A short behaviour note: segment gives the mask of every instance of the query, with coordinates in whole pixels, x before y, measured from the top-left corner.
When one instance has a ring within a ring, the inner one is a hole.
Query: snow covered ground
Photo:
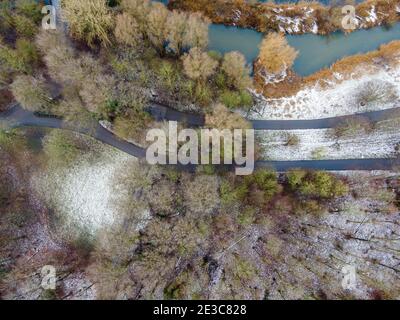
[[[388,130],[380,129],[367,134],[361,134],[354,136],[335,139],[333,129],[308,129],[310,130],[274,131],[260,130],[255,133],[262,140],[261,144],[264,151],[263,158],[270,160],[300,160],[323,159],[338,159],[387,158],[394,157],[398,154],[395,149],[396,145],[400,142],[400,130]],[[289,135],[297,136],[298,144],[291,146],[286,145]]]
[[[356,76],[357,72],[353,73],[347,80],[342,80],[343,76],[338,74],[336,75],[337,81],[325,82],[323,87],[319,82],[313,86],[300,90],[296,95],[275,99],[258,96],[259,100],[248,117],[251,119],[312,119],[332,117],[357,113],[368,111],[386,109],[394,107],[397,101],[392,101],[385,103],[380,102],[375,103],[371,102],[364,105],[359,104],[357,100],[357,93],[368,83],[382,82],[386,87],[393,87],[398,96],[400,96],[400,66],[390,68],[380,68],[371,73],[367,73],[365,69],[361,77]]]
[[[119,222],[118,218],[122,218],[122,214],[119,205],[123,200],[126,194],[117,183],[116,174],[122,171],[128,163],[134,158],[122,152],[108,147],[104,147],[104,151],[94,160],[83,157],[76,163],[70,167],[53,171],[48,171],[37,176],[32,179],[32,184],[37,191],[41,198],[53,208],[62,228],[69,232],[78,234],[83,231],[93,236],[99,230]],[[143,220],[148,213],[143,212]]]

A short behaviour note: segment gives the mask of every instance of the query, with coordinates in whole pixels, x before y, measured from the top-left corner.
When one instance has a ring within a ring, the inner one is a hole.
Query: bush
[[[373,103],[384,103],[395,102],[398,98],[396,86],[388,82],[380,80],[381,81],[369,81],[361,86],[356,96],[356,100],[358,104],[362,106],[367,105]]]
[[[319,171],[292,170],[287,173],[287,177],[289,188],[293,191],[298,193],[303,196],[307,197],[316,198],[331,199],[337,197],[345,195],[348,191],[347,185],[342,181],[331,174],[326,172]]]
[[[25,72],[31,72],[35,69],[34,68],[38,66],[40,59],[39,54],[36,47],[31,41],[23,39],[18,39],[16,43],[16,55],[19,60],[24,67],[23,68]]]
[[[144,112],[135,112],[129,117],[118,117],[113,121],[114,129],[115,133],[122,138],[140,143],[144,142],[145,136],[145,129],[147,125],[151,120],[150,116]],[[132,115],[135,114],[135,116]]]
[[[255,222],[255,209],[251,207],[244,207],[246,208],[242,209],[238,216],[238,223],[244,226],[248,226]]]
[[[361,117],[352,117],[354,118],[347,119],[342,122],[335,127],[334,132],[335,136],[339,138],[340,137],[349,137],[362,133],[368,133],[372,131],[373,129],[373,125],[369,120],[369,119]]]
[[[13,18],[13,24],[16,31],[18,35],[24,37],[31,38],[37,33],[38,29],[38,28],[33,21],[25,16],[21,15],[14,15]]]
[[[249,109],[253,104],[253,99],[250,93],[248,92],[243,90],[239,92],[235,91],[226,90],[221,94],[220,98],[222,103],[231,109],[235,109],[240,107],[244,109]]]
[[[168,48],[176,55],[181,55],[184,50],[196,47],[204,50],[208,44],[208,30],[209,20],[204,18],[201,14],[195,13],[187,14],[187,13],[174,10],[168,16],[165,24],[166,30],[166,39],[168,43]]]
[[[16,11],[20,14],[24,15],[25,16],[31,20],[36,24],[37,24],[41,21],[43,16],[41,12],[41,5],[39,1],[35,0],[17,0],[16,3]]]
[[[184,70],[185,74],[190,78],[194,80],[199,80],[204,81],[214,74],[216,69],[219,63],[212,58],[205,52],[204,52],[199,48],[195,47],[190,50],[189,53],[185,54],[182,58]]]
[[[182,200],[176,189],[176,185],[174,182],[164,179],[159,181],[153,186],[152,190],[149,195],[149,204],[151,208],[157,215],[162,216],[168,216],[176,214],[179,214],[179,208],[182,203]]]
[[[176,82],[178,79],[179,73],[176,67],[171,63],[167,61],[163,61],[160,66],[158,73],[162,81],[162,83],[167,89],[172,90],[175,88]]]
[[[318,147],[311,151],[311,156],[313,160],[320,160],[326,156],[326,151],[324,147]]]
[[[34,68],[38,65],[39,61],[39,57],[38,53],[34,44],[27,40],[23,39],[18,39],[16,43],[16,49],[14,50],[0,43],[0,63],[2,63],[2,67],[5,71],[14,72],[28,73],[32,73]]]
[[[67,131],[57,130],[52,130],[49,134],[44,137],[43,142],[43,149],[51,164],[58,166],[63,166],[68,165],[75,161],[80,154],[84,149],[83,145],[78,143],[78,141],[73,133]]]
[[[12,8],[11,0],[3,0],[0,6],[0,33],[4,35],[12,28],[13,22],[12,16],[12,12],[11,8]]]
[[[283,34],[277,33],[269,33],[263,40],[260,45],[259,61],[266,71],[272,73],[278,73],[287,68],[291,68],[296,57],[298,52],[294,49],[288,44],[286,39]]]
[[[208,215],[208,214],[212,213],[214,209],[216,209],[219,203],[219,196],[218,192],[219,184],[217,176],[202,175],[198,175],[192,180],[189,176],[185,176],[182,182],[183,184],[183,190],[185,205],[190,211],[196,214]]]
[[[125,13],[116,16],[116,25],[114,30],[114,34],[117,41],[119,43],[129,46],[137,47],[143,43],[143,39],[139,30],[139,25],[135,19],[129,15]]]
[[[250,70],[246,64],[246,59],[241,53],[237,52],[230,52],[225,54],[221,68],[226,75],[229,82],[231,86],[239,90],[243,90],[247,88],[252,86],[252,80],[250,77]]]
[[[64,4],[63,13],[67,21],[68,21],[71,34],[79,40],[85,41],[89,46],[93,46],[98,40],[102,45],[106,46],[110,44],[109,33],[113,25],[113,19],[105,0],[88,0],[84,1],[78,0],[69,0],[62,3]]]
[[[237,108],[240,106],[241,102],[240,94],[238,93],[239,92],[226,90],[222,93],[220,98],[222,103],[228,107],[228,108],[233,109]]]
[[[251,124],[243,117],[240,114],[232,112],[226,108],[223,104],[217,104],[212,107],[212,112],[206,115],[205,123],[206,127],[211,128],[215,128],[220,130],[229,129],[227,130],[240,129],[251,129]]]
[[[13,94],[15,98],[21,105],[24,109],[35,112],[39,112],[50,113],[51,109],[53,105],[49,90],[43,77],[35,78],[31,76],[18,76],[11,85],[11,89]]]
[[[17,133],[15,130],[7,131],[3,130],[0,126],[0,145],[2,149],[4,149],[9,152],[15,149],[16,148],[24,149],[26,145],[26,141],[22,135]]]
[[[255,171],[252,175],[246,176],[244,180],[250,191],[250,194],[256,190],[261,191],[262,202],[269,202],[273,196],[279,192],[280,188],[277,180],[277,176],[276,172],[265,169],[260,169]]]
[[[298,136],[294,134],[287,134],[286,139],[285,147],[286,146],[297,146],[299,144],[300,140]]]

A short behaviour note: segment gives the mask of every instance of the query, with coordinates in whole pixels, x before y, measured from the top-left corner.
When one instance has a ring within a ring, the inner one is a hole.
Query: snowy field
[[[355,136],[339,138],[334,137],[333,129],[309,129],[311,130],[273,131],[256,131],[256,135],[260,138],[262,147],[264,151],[263,158],[269,160],[300,160],[323,159],[339,159],[388,158],[398,156],[395,147],[400,141],[400,131],[396,130],[386,130],[380,129],[367,134],[360,134]],[[290,136],[296,136],[299,144],[290,146],[286,145]]]
[[[42,173],[32,179],[32,184],[41,198],[53,208],[62,228],[72,233],[79,233],[83,231],[90,235],[94,235],[99,230],[119,222],[118,218],[121,218],[122,214],[119,205],[127,196],[125,190],[121,190],[117,183],[117,175],[127,167],[128,163],[136,158],[109,147],[104,147],[104,151],[94,160],[83,157],[70,167]],[[143,211],[143,215],[148,214]]]
[[[360,77],[356,76],[357,72],[348,79],[342,80],[342,75],[336,74],[336,81],[325,83],[324,88],[319,84],[300,90],[296,95],[288,97],[273,99],[265,98],[258,94],[259,101],[254,107],[248,119],[282,120],[299,119],[314,119],[331,117],[354,114],[369,111],[386,109],[394,107],[397,101],[395,100],[384,102],[380,101],[367,103],[363,105],[358,102],[357,95],[367,84],[376,83],[381,83],[383,88],[392,88],[395,93],[400,97],[400,66],[383,68],[367,74],[364,69],[364,75]]]

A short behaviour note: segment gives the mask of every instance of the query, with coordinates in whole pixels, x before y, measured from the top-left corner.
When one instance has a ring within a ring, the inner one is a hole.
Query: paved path
[[[361,118],[374,122],[380,121],[392,118],[396,116],[400,118],[400,107],[383,110],[366,112],[350,115],[319,119],[301,120],[249,120],[252,124],[254,129],[259,130],[284,130],[307,129],[315,129],[334,128],[338,125],[349,119]],[[148,110],[156,120],[167,120],[183,122],[191,126],[198,126],[204,124],[204,116],[196,114],[187,113],[174,110],[165,106],[154,103],[148,108]]]
[[[138,158],[144,158],[146,153],[145,149],[128,142],[120,139],[99,124],[94,122],[92,129],[79,127],[63,122],[60,118],[39,116],[23,109],[18,105],[16,105],[7,111],[0,114],[0,120],[4,121],[11,127],[36,127],[59,128],[73,131],[88,135],[100,141],[116,148],[126,153]],[[399,163],[396,159],[356,159],[334,160],[316,160],[294,161],[256,161],[256,167],[270,167],[279,172],[284,172],[291,168],[305,168],[331,171],[352,170],[390,170]],[[190,125],[201,125],[199,116],[181,113],[164,107],[153,105],[153,115],[156,115],[156,109],[159,115],[155,118],[170,120],[185,121]],[[292,121],[282,120],[274,123],[280,123],[280,128],[287,129],[293,128]],[[385,117],[390,114],[384,112],[374,112],[374,119]],[[305,120],[312,124],[312,120]]]

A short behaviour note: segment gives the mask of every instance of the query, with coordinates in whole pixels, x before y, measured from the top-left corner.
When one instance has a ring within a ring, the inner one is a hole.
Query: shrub
[[[139,24],[140,28],[143,33],[146,31],[147,23],[146,23],[150,10],[151,4],[150,0],[121,0],[121,6],[122,10],[132,16]]]
[[[212,91],[208,85],[203,83],[198,83],[195,88],[195,98],[196,102],[203,106],[205,106],[209,105],[212,101],[213,94]]]
[[[113,23],[111,14],[105,0],[88,0],[84,1],[78,0],[69,0],[62,3],[64,4],[63,13],[69,24],[70,33],[79,40],[84,40],[89,46],[93,46],[97,40],[98,41],[105,46],[110,45],[109,34],[112,27]]]
[[[170,90],[171,90],[175,87],[177,79],[179,74],[176,68],[172,63],[165,61],[163,61],[160,66],[158,72],[162,80],[164,86]]]
[[[186,48],[191,48],[196,47],[202,49],[206,49],[208,45],[208,28],[211,21],[207,18],[203,17],[201,13],[197,12],[193,12],[195,13],[190,13],[187,19],[187,27],[184,38],[184,44]]]
[[[18,39],[16,43],[16,53],[17,59],[19,59],[21,64],[23,65],[23,69],[27,72],[32,72],[34,68],[38,66],[40,58],[36,47],[31,41],[23,39]]]
[[[100,113],[105,103],[112,97],[113,91],[115,87],[115,78],[111,75],[104,74],[104,73],[98,61],[94,61],[96,60],[89,58],[85,61],[83,61],[83,66],[82,71],[87,71],[87,76],[82,79],[77,79],[76,85],[79,86],[79,94],[86,106],[89,111],[95,113]],[[86,61],[89,63],[85,65]]]
[[[206,49],[208,42],[208,30],[209,20],[204,18],[198,13],[192,13],[188,15],[187,13],[181,12],[174,10],[169,14],[165,24],[166,28],[166,39],[169,49],[173,51],[177,55],[182,55],[183,50],[195,47]]]
[[[242,209],[238,216],[238,221],[240,225],[246,226],[250,225],[255,222],[255,209],[251,207],[244,207],[246,208]]]
[[[216,209],[219,203],[219,197],[218,192],[219,184],[217,176],[203,175],[195,176],[193,180],[188,176],[184,176],[183,182],[183,193],[185,202],[185,206],[192,212],[196,214],[208,215],[208,214],[212,213],[214,209]]]
[[[206,115],[205,124],[208,128],[215,128],[221,130],[226,129],[230,130],[237,129],[251,129],[251,124],[239,114],[229,111],[223,104],[217,104],[212,107],[212,112]]]
[[[168,41],[168,45],[169,49],[173,51],[177,55],[181,54],[185,46],[184,39],[186,31],[187,25],[187,14],[173,10],[169,15],[167,19],[166,24],[167,35],[166,40]]]
[[[184,70],[185,74],[190,78],[194,80],[200,80],[204,81],[214,74],[216,69],[219,63],[213,59],[205,52],[203,52],[200,48],[196,47],[190,50],[189,53],[185,54],[182,58]]]
[[[280,189],[277,179],[277,175],[276,172],[265,169],[257,170],[251,175],[245,177],[244,181],[250,191],[250,195],[257,190],[261,191],[260,195],[261,197],[261,202],[269,202],[275,194],[277,194]]]
[[[249,92],[243,90],[239,92],[235,91],[226,90],[220,95],[221,102],[229,108],[231,109],[235,109],[240,107],[244,109],[249,109],[253,104],[253,98]]]
[[[30,19],[25,16],[21,15],[14,15],[13,18],[13,24],[15,29],[19,36],[27,37],[30,38],[34,36],[37,33],[38,29],[34,22]]]
[[[367,105],[373,103],[387,103],[396,101],[398,98],[396,87],[395,85],[385,81],[379,80],[381,81],[369,81],[362,85],[359,89],[356,95],[356,100],[359,105]]]
[[[18,39],[16,43],[16,49],[14,50],[0,43],[0,62],[4,65],[2,66],[5,70],[9,70],[11,72],[15,72],[32,73],[33,70],[37,65],[39,61],[39,57],[35,46],[30,41],[23,39]]]
[[[312,159],[317,160],[323,159],[326,154],[326,151],[324,147],[318,147],[313,150],[312,149],[311,155]]]
[[[246,89],[252,85],[252,81],[250,77],[250,69],[246,66],[246,62],[245,58],[241,53],[237,52],[231,52],[225,54],[222,65],[222,69],[227,76],[229,83],[235,88],[239,90]]]
[[[234,109],[239,107],[241,103],[241,98],[239,92],[227,90],[222,93],[220,98],[222,103],[231,109]]]
[[[336,137],[349,137],[362,133],[368,133],[372,131],[373,129],[373,125],[367,118],[359,117],[354,117],[345,120],[337,125],[334,130],[334,133]]]
[[[17,13],[24,15],[30,19],[36,24],[37,24],[41,21],[43,16],[41,12],[41,6],[39,1],[33,0],[17,0],[15,5]]]
[[[164,52],[165,43],[167,34],[166,29],[166,24],[169,12],[163,4],[154,2],[152,6],[147,18],[147,26],[146,33],[152,45],[156,48],[159,53],[163,54]]]
[[[44,137],[43,142],[43,149],[51,164],[58,166],[63,166],[68,165],[75,161],[80,154],[84,149],[84,147],[78,143],[76,138],[74,134],[68,131],[56,130],[52,130],[49,134]]]
[[[52,101],[50,93],[45,81],[44,77],[35,78],[31,76],[18,76],[11,85],[11,89],[13,94],[15,98],[21,105],[25,109],[36,112],[50,112],[52,105]]]
[[[78,78],[82,77],[82,71],[79,62],[75,57],[75,53],[66,36],[62,32],[45,30],[39,33],[36,39],[36,43],[40,51],[44,57],[44,60],[53,78],[60,82],[73,82]]]
[[[142,143],[145,137],[145,129],[147,125],[151,120],[150,116],[146,113],[142,111],[133,112],[129,117],[117,117],[113,122],[115,133],[122,138],[140,143]]]
[[[0,6],[0,33],[4,35],[11,29],[13,24],[13,20],[11,0],[4,0]]]
[[[137,47],[143,43],[143,40],[139,29],[139,25],[135,19],[126,13],[122,13],[116,17],[116,23],[114,31],[114,34],[117,41],[119,43],[129,46]]]
[[[174,215],[179,213],[178,209],[182,202],[180,196],[177,192],[175,183],[168,180],[164,179],[159,181],[153,186],[152,190],[149,195],[149,204],[151,208],[157,215],[164,216]]]
[[[5,151],[9,152],[16,148],[24,149],[26,145],[26,141],[22,135],[17,133],[16,130],[7,131],[3,130],[0,126],[0,144],[1,148],[7,150]]]
[[[299,144],[300,140],[298,136],[294,134],[287,134],[286,137],[286,141],[285,145],[288,146],[295,146]]]
[[[320,171],[290,170],[287,174],[288,183],[291,190],[300,194],[307,197],[316,198],[330,199],[344,195],[348,192],[348,188],[346,184],[342,181],[331,174],[326,172]]]

